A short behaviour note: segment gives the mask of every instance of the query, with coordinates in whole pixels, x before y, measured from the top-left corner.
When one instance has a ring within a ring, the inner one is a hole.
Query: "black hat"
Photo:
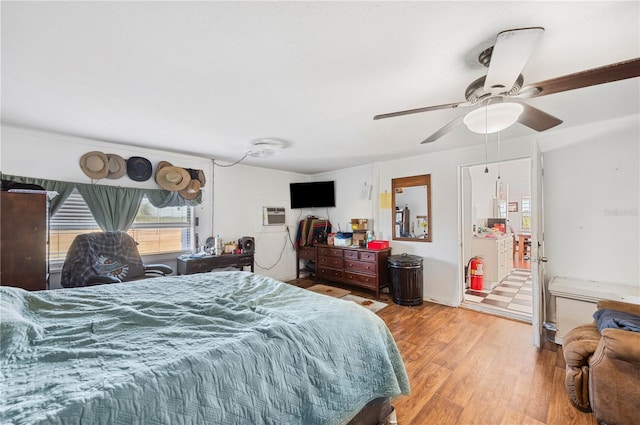
[[[134,156],[127,159],[127,174],[129,178],[135,181],[140,181],[140,182],[148,180],[152,175],[152,165],[148,159],[138,156]]]

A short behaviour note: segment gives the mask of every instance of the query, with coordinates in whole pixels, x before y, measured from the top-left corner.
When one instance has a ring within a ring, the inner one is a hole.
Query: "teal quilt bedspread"
[[[331,298],[248,272],[220,272],[157,278],[137,282],[36,292],[1,286],[0,423],[5,424],[173,424],[319,424],[334,425],[347,423],[371,399],[409,394],[409,385],[403,362],[389,330],[378,316],[352,302]]]

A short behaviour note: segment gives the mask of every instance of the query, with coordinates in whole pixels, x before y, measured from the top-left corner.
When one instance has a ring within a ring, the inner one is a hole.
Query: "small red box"
[[[389,241],[387,240],[373,240],[368,242],[367,247],[369,249],[376,250],[380,250],[385,249],[389,247]]]

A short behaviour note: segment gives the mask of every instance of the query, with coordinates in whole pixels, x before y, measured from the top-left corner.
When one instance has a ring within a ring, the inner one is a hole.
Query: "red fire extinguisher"
[[[477,256],[471,258],[468,266],[470,278],[470,285],[472,290],[483,290],[483,274],[484,274],[482,257]]]

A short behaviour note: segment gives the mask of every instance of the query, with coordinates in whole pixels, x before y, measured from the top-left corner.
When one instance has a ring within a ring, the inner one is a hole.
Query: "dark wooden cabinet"
[[[196,258],[177,258],[177,275],[185,275],[198,273],[209,272],[218,268],[233,267],[242,268],[246,266],[250,267],[252,273],[254,270],[254,253],[244,253],[240,254],[233,254],[213,256],[207,256]]]
[[[48,198],[46,193],[18,193],[6,192],[0,192],[0,236],[1,240],[0,253],[0,285],[18,287],[28,290],[42,290],[47,289],[48,272],[47,246],[48,240]]]
[[[317,277],[322,280],[333,281],[360,287],[374,291],[379,299],[380,289],[389,285],[389,275],[387,259],[391,252],[390,248],[379,250],[371,250],[363,248],[345,247],[338,247],[326,245],[317,245]]]

